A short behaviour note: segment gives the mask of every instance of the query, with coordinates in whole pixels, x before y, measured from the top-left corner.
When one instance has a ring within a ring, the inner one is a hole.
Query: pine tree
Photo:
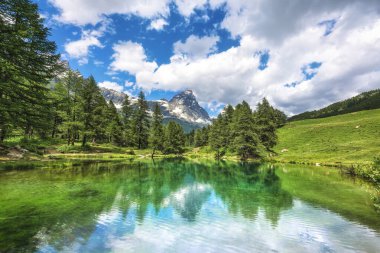
[[[123,123],[124,127],[124,137],[125,143],[128,147],[129,146],[133,144],[132,138],[132,134],[131,130],[132,130],[131,124],[131,120],[133,111],[133,109],[131,105],[130,100],[128,95],[125,95],[124,101],[123,101],[121,110]]]
[[[132,131],[135,145],[139,149],[143,149],[148,147],[149,125],[148,105],[145,99],[145,94],[141,91],[139,94],[138,98],[137,107],[134,111],[133,114]]]
[[[225,124],[223,133],[225,136],[227,142],[227,146],[229,150],[232,143],[233,140],[232,139],[233,137],[231,128],[232,128],[233,119],[234,111],[235,111],[232,105],[227,105],[227,106],[224,111],[223,115],[225,120],[224,124]]]
[[[208,145],[209,135],[209,127],[204,127],[200,129],[197,129],[195,132],[194,142],[196,147],[199,147]]]
[[[226,150],[228,147],[228,135],[229,131],[227,131],[228,127],[226,116],[222,114],[219,114],[217,118],[217,119],[214,120],[212,125],[210,129],[209,138],[209,143],[212,149],[216,152],[215,156],[218,160],[225,154]]]
[[[190,146],[188,147],[194,146],[195,135],[195,131],[193,128],[189,133],[185,134],[186,144],[185,142],[186,146]]]
[[[27,135],[31,135],[34,129],[39,130],[42,135],[46,133],[49,120],[48,91],[46,86],[49,81],[57,72],[61,68],[58,63],[59,55],[55,53],[56,47],[55,43],[48,40],[49,30],[43,25],[43,21],[38,12],[38,6],[27,0],[3,0],[0,4],[0,81],[1,85],[0,94],[0,144],[12,127],[22,127]]]
[[[184,132],[181,126],[177,123],[173,121],[170,121],[167,125],[165,129],[164,153],[169,154],[181,154],[185,151],[183,147],[185,143],[185,139]]]
[[[274,108],[275,118],[276,129],[277,128],[279,128],[285,125],[287,120],[287,118],[286,114],[278,109]]]
[[[66,139],[68,145],[73,145],[83,127],[82,120],[83,115],[82,110],[82,105],[81,94],[83,87],[84,80],[83,79],[78,72],[67,70],[65,77],[60,80],[54,85],[52,93],[54,104],[56,105],[55,110],[55,120],[57,120],[57,130],[53,130],[53,132],[57,131],[61,132]]]
[[[164,133],[162,125],[163,115],[162,115],[160,107],[158,103],[156,103],[154,108],[150,134],[150,139],[149,139],[151,147],[152,147],[152,157],[154,157],[156,150],[163,150]]]
[[[260,142],[254,123],[251,109],[247,102],[243,101],[242,103],[237,105],[234,112],[233,119],[232,129],[233,133],[233,147],[243,161],[251,157],[260,157]]]
[[[203,142],[201,129],[197,129],[195,132],[194,137],[194,145],[195,147],[199,147],[203,146]]]
[[[276,113],[274,109],[269,103],[265,97],[260,104],[257,105],[257,109],[255,113],[255,117],[257,126],[259,131],[259,137],[261,141],[261,143],[265,146],[268,151],[275,146],[277,142],[276,127]]]
[[[110,118],[110,111],[115,111],[114,106],[109,106],[105,99],[101,94],[97,92],[94,101],[95,99],[94,104],[96,105],[92,113],[93,117],[92,116],[93,125],[92,123],[93,128],[92,143],[100,142],[105,141],[109,141],[109,136],[107,133],[108,128],[107,127],[109,126],[110,122],[114,123],[115,119],[113,118],[112,117],[112,121],[108,118]],[[120,118],[118,121],[116,118],[116,126],[120,124]],[[117,139],[118,137],[113,136],[113,140]],[[119,144],[117,140],[117,144]],[[109,108],[112,107],[112,109]]]
[[[97,97],[102,95],[99,88],[93,76],[90,76],[84,83],[81,94],[83,114],[83,119],[82,142],[82,148],[87,144],[88,138],[93,136],[95,128],[94,121],[94,112],[98,106],[103,106],[98,104],[99,99],[98,101]]]
[[[117,145],[122,145],[123,141],[123,126],[120,117],[114,104],[111,99],[108,105],[108,116],[107,114],[108,124],[107,128],[108,136],[108,142],[113,143]]]

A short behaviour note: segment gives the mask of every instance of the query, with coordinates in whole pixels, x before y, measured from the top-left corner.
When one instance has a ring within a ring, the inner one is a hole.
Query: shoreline
[[[2,154],[0,154],[0,164],[20,162],[47,162],[79,159],[80,160],[106,160],[129,159],[152,159],[152,151],[151,149],[144,149],[140,150],[131,148],[122,147],[118,147],[111,145],[98,145],[89,147],[89,150],[80,150],[80,146],[73,146],[74,149],[66,152],[60,152],[56,146],[49,146],[42,150],[41,154],[27,150],[17,146],[9,148],[3,147]],[[353,163],[341,161],[327,161],[310,161],[292,158],[290,161],[277,153],[270,153],[267,157],[260,159],[247,159],[246,162],[266,162],[282,164],[291,164],[321,167],[328,167],[340,169],[346,174],[353,176],[362,178],[379,186],[380,176],[373,162],[364,160],[364,159],[359,162]],[[200,159],[215,160],[214,153],[207,147],[202,148],[196,148],[188,149],[182,154],[163,154],[158,152],[154,155],[153,159],[183,158],[185,159],[196,160]],[[221,159],[222,161],[241,162],[238,156],[233,154],[227,154]],[[4,155],[4,151],[9,151]]]

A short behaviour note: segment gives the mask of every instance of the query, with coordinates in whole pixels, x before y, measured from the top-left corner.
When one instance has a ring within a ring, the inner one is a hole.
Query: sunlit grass
[[[297,121],[290,123],[278,130],[279,143],[274,149],[278,154],[277,160],[287,162],[321,163],[326,164],[337,165],[342,164],[346,165],[355,164],[370,164],[374,162],[375,157],[380,155],[380,109],[376,110],[364,111],[326,118]]]

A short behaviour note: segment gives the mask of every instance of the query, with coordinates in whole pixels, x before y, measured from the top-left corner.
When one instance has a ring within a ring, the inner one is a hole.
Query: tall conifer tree
[[[148,105],[144,94],[141,90],[138,97],[138,99],[137,106],[133,114],[132,130],[134,141],[135,144],[138,149],[143,149],[148,147],[149,128],[149,124]]]
[[[162,123],[163,117],[160,107],[158,103],[156,103],[154,108],[152,121],[151,124],[150,139],[150,144],[152,148],[152,157],[154,157],[156,150],[162,150],[163,148],[164,134]]]

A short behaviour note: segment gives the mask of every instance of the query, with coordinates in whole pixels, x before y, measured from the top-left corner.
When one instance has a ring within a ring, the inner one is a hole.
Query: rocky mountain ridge
[[[200,106],[192,90],[186,90],[175,95],[170,101],[164,99],[147,101],[148,103],[150,113],[152,113],[154,107],[157,102],[160,105],[161,111],[164,117],[164,122],[169,122],[167,121],[173,120],[177,122],[182,125],[187,132],[193,129],[202,127],[207,125],[211,123],[211,119],[208,114],[206,110]],[[124,100],[125,94],[111,89],[104,88],[100,88],[103,95],[107,101],[112,100],[116,107],[120,109]],[[132,105],[137,102],[137,98],[133,97],[132,96],[131,101]]]

